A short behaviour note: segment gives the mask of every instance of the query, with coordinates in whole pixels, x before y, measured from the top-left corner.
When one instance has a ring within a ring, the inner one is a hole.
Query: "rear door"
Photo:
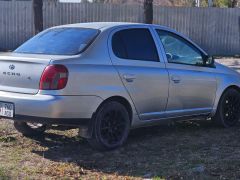
[[[118,71],[123,83],[131,97],[140,116],[141,120],[150,120],[157,119],[161,118],[164,114],[166,107],[168,96],[168,83],[169,85],[168,73],[162,60],[161,54],[159,49],[155,45],[155,40],[152,35],[153,31],[146,26],[131,26],[129,27],[119,28],[114,30],[111,34],[109,40],[109,47],[111,59],[113,64]]]

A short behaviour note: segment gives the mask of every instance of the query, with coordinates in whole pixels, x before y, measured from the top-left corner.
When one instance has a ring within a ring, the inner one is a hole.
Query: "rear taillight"
[[[63,65],[50,65],[45,68],[43,73],[42,74],[40,81],[40,90],[59,90],[65,88],[68,80],[68,72],[67,68]]]

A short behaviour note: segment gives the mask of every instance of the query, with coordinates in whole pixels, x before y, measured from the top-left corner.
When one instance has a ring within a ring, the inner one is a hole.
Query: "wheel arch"
[[[221,98],[223,94],[229,89],[234,89],[238,91],[240,94],[240,87],[236,85],[231,85],[226,88],[224,90],[221,96]]]
[[[230,85],[224,88],[223,89],[220,94],[221,95],[216,96],[216,97],[212,113],[211,112],[211,116],[212,118],[215,114],[217,110],[220,100],[225,92],[230,89],[234,89],[238,91],[240,94],[240,86],[239,86],[235,84],[231,85]]]
[[[121,96],[112,96],[108,98],[103,101],[98,107],[96,111],[97,112],[100,107],[104,104],[111,101],[115,101],[121,103],[127,110],[129,115],[130,121],[132,124],[133,114],[133,110],[131,105],[129,101],[125,98]]]

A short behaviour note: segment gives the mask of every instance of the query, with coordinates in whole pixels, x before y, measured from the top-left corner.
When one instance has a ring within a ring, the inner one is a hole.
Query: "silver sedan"
[[[80,135],[86,138],[93,147],[102,150],[114,149],[122,145],[126,140],[130,129],[154,124],[168,120],[183,120],[198,118],[211,118],[215,123],[224,127],[234,126],[239,121],[240,89],[240,75],[236,72],[215,62],[213,58],[188,38],[173,30],[163,26],[128,23],[82,23],[55,27],[45,30],[23,44],[13,52],[0,55],[0,117],[12,119],[17,130],[27,136],[42,135],[48,126],[52,124],[80,127]]]

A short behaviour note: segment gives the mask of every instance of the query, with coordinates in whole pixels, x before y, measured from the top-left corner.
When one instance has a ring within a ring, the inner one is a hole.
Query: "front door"
[[[162,43],[165,50],[167,60],[166,65],[167,69],[169,73],[170,80],[169,91],[169,98],[167,107],[166,112],[169,116],[186,116],[191,115],[206,114],[210,113],[213,107],[216,92],[217,84],[216,78],[214,72],[214,67],[208,66],[204,60],[205,56],[200,50],[188,41],[182,37],[171,32],[166,31],[162,30],[157,30],[157,33]]]
[[[147,27],[143,25],[143,27],[135,27],[121,28],[117,29],[110,35],[109,44],[110,53],[111,59],[119,74],[126,89],[130,95],[134,103],[141,120],[151,120],[158,119],[162,116],[166,109],[167,102],[168,96],[168,86],[169,84],[168,73],[165,67],[165,63],[161,61],[161,57],[159,57],[158,53],[159,51],[155,45],[155,41],[152,35],[152,30]]]

